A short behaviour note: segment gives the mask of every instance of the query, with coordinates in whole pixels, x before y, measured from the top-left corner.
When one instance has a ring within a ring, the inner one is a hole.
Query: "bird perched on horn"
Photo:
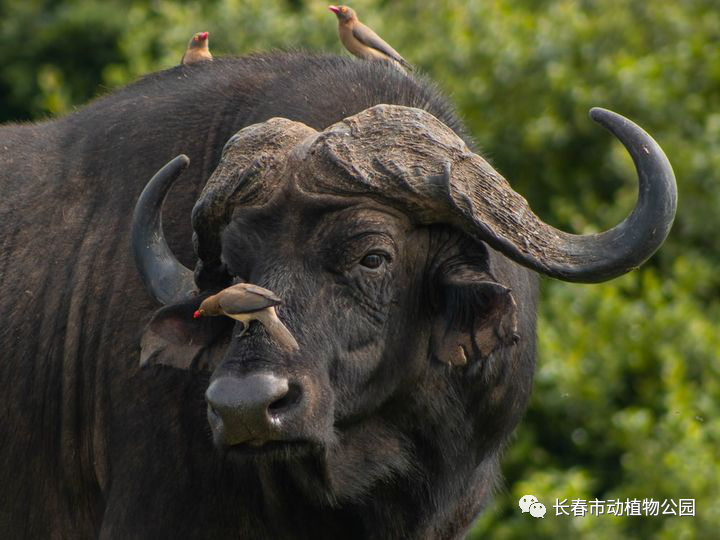
[[[337,6],[331,5],[328,9],[337,15],[338,23],[338,32],[341,41],[348,51],[359,58],[368,59],[382,59],[387,60],[401,69],[405,68],[411,70],[412,66],[393,48],[375,33],[372,29],[360,22],[354,10],[347,6]]]
[[[298,350],[299,346],[291,333],[278,317],[275,308],[283,301],[270,291],[259,286],[247,283],[239,283],[223,290],[216,294],[205,299],[194,313],[194,317],[223,315],[242,322],[244,328],[239,337],[245,333],[254,319],[264,325],[272,337],[286,349],[292,351]]]
[[[188,43],[186,50],[180,62],[185,65],[203,61],[213,60],[213,57],[209,50],[209,31],[195,33]]]

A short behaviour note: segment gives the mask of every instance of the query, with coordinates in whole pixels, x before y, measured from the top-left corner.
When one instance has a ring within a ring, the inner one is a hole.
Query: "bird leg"
[[[243,328],[242,331],[236,337],[235,335],[236,339],[240,339],[245,334],[249,327],[249,323],[247,323],[243,321],[238,321],[242,324]]]

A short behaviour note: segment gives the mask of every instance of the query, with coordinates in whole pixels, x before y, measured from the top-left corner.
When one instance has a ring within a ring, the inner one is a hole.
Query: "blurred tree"
[[[482,150],[548,222],[581,234],[607,228],[622,219],[634,203],[636,184],[631,160],[614,138],[590,121],[586,113],[591,106],[605,106],[636,120],[651,132],[668,154],[680,184],[680,208],[674,229],[662,251],[642,270],[604,285],[589,286],[544,282],[537,375],[532,404],[504,461],[506,484],[494,504],[479,520],[470,538],[706,539],[716,537],[720,526],[720,331],[720,280],[715,269],[720,262],[720,190],[716,171],[720,170],[720,10],[715,0],[637,2],[633,0],[428,0],[421,2],[358,0],[352,4],[363,19],[452,97]],[[335,18],[323,3],[294,0],[205,0],[201,2],[158,0],[0,0],[0,121],[37,119],[66,112],[95,96],[149,72],[178,64],[188,38],[196,31],[210,30],[213,54],[242,54],[255,50],[298,47],[346,54],[338,42]],[[696,517],[555,516],[554,501],[565,499],[696,499]],[[549,512],[542,521],[520,513],[517,500],[530,492],[544,502]]]

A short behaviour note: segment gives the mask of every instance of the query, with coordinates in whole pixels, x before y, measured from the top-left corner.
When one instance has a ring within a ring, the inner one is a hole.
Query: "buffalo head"
[[[640,180],[637,206],[625,221],[605,233],[581,236],[564,233],[542,222],[484,159],[470,151],[455,133],[424,110],[380,104],[318,132],[298,122],[277,118],[244,128],[227,142],[221,161],[193,209],[194,247],[199,260],[194,273],[177,262],[164,240],[159,214],[165,194],[189,161],[181,155],[153,176],[138,202],[134,216],[133,246],[140,273],[149,293],[166,306],[156,314],[143,337],[143,360],[186,368],[208,345],[224,346],[207,391],[208,417],[216,445],[233,454],[280,457],[319,455],[325,460],[324,476],[335,498],[366,490],[373,481],[407,469],[419,458],[444,459],[471,452],[475,464],[494,456],[526,407],[534,364],[535,284],[529,269],[567,281],[596,282],[614,278],[640,265],[661,245],[671,226],[677,201],[672,170],[660,147],[635,124],[607,110],[593,109],[592,117],[617,135],[633,157]],[[284,300],[277,313],[299,342],[298,352],[280,348],[261,325],[255,324],[239,339],[226,320],[193,321],[192,312],[207,294],[231,285],[235,279],[268,288]]]

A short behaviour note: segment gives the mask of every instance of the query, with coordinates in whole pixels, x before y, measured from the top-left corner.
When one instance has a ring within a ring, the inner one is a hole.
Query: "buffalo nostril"
[[[282,436],[286,422],[291,420],[293,408],[302,400],[303,391],[299,383],[291,383],[288,379],[271,373],[261,372],[240,376],[226,376],[218,378],[210,384],[206,393],[206,398],[208,405],[208,419],[214,433],[216,444],[228,445],[262,443]]]
[[[268,407],[268,412],[272,415],[278,415],[299,403],[302,397],[302,391],[300,385],[296,383],[290,383],[286,394],[279,399],[272,402]]]

